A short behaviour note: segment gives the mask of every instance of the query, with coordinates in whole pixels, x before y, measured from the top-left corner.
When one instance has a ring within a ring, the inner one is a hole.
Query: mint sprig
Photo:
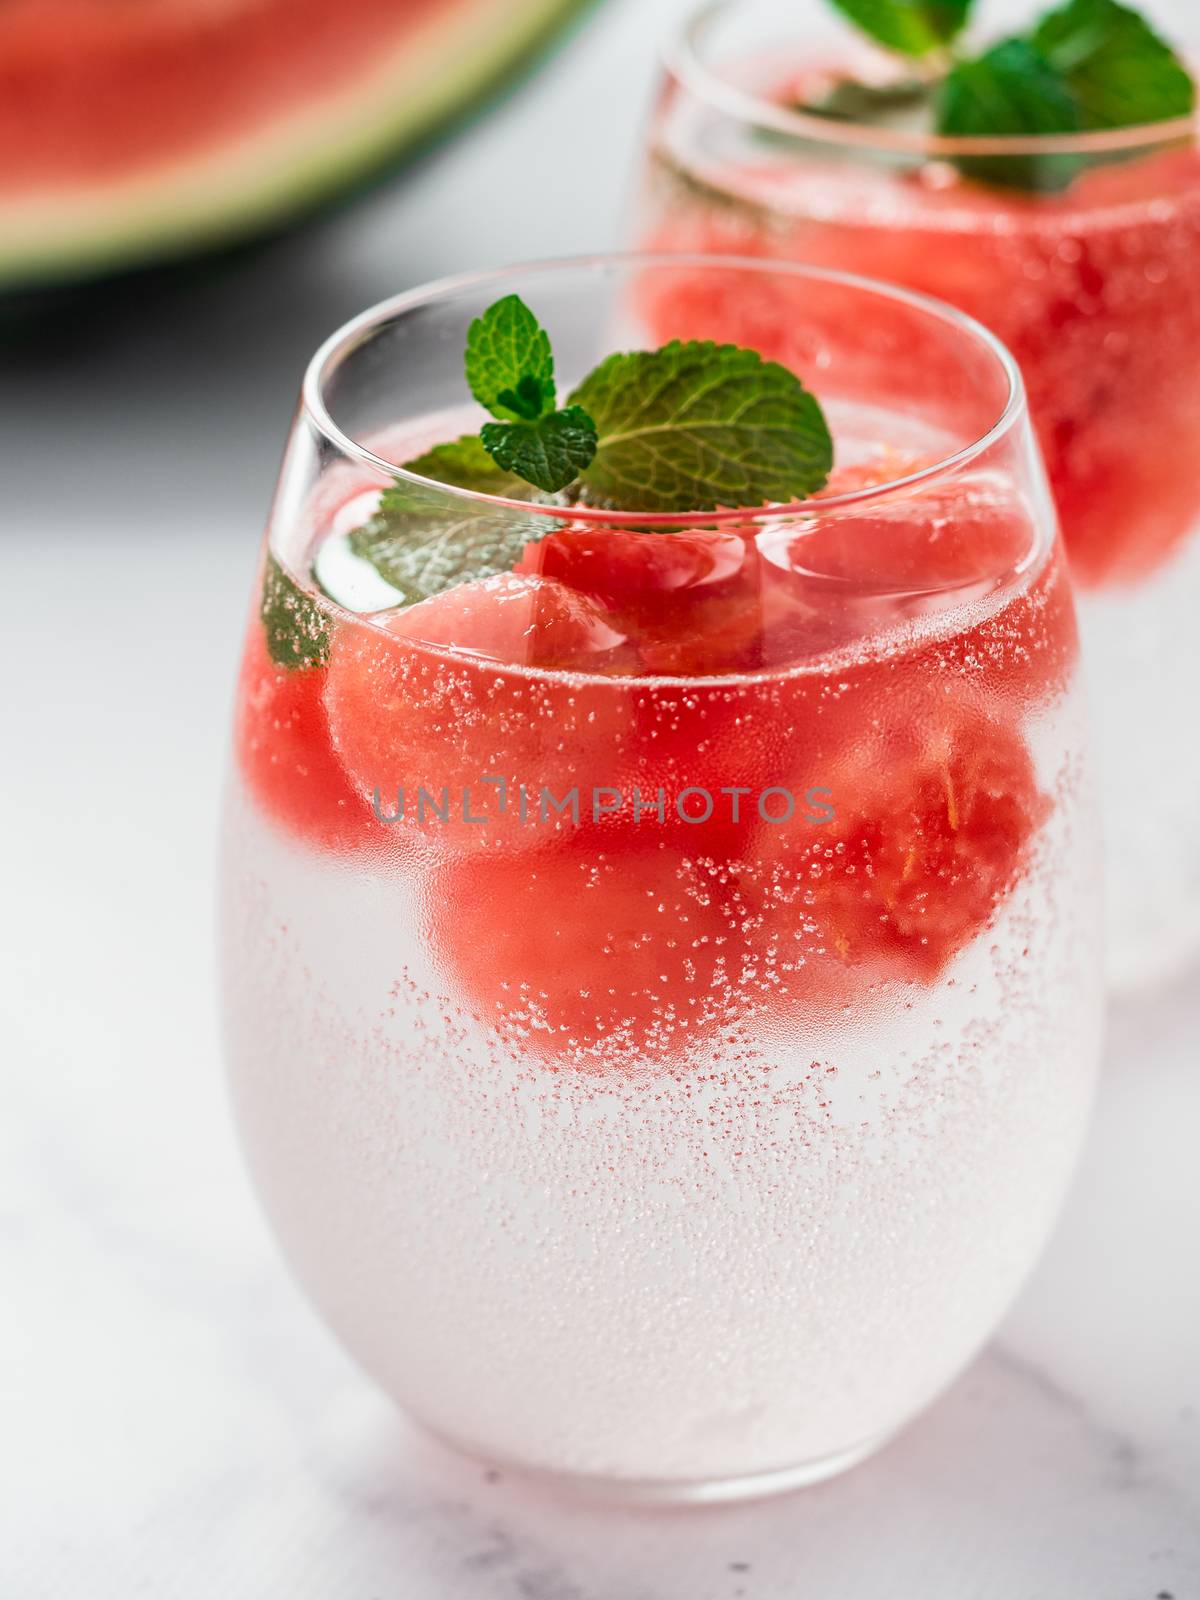
[[[1139,12],[1117,0],[1073,0],[1044,14],[1032,27],[969,57],[955,43],[969,18],[971,0],[831,0],[832,4],[879,44],[909,59],[920,59],[930,88],[933,131],[943,136],[996,139],[1061,135],[1146,125],[1188,116],[1196,106],[1195,82],[1176,53]],[[955,156],[953,164],[966,175],[980,181],[1030,191],[1053,191],[1065,187],[1089,161],[1078,155],[1032,153],[1027,155]],[[896,119],[896,103],[849,79],[838,87],[840,104],[805,106],[810,110],[885,126]],[[940,79],[927,72],[928,62],[945,66]]]
[[[494,416],[509,420],[532,420],[555,407],[554,361],[548,335],[519,296],[512,294],[492,304],[468,329],[465,357],[466,378],[474,398]]]
[[[972,0],[831,0],[836,7],[870,37],[887,48],[910,57],[919,58],[944,49],[962,30],[968,19]]]
[[[1079,131],[1083,125],[1079,107],[1069,87],[1029,40],[1014,37],[996,45],[975,60],[958,63],[940,87],[937,124],[939,133],[977,137],[1065,134]],[[958,156],[955,163],[965,175],[1004,186],[1029,190],[1055,190],[1066,186],[1079,170],[1079,158],[1068,154]]]
[[[548,406],[538,417],[485,423],[477,441],[466,435],[406,464],[409,470],[455,485],[512,498],[570,490],[567,498],[626,511],[687,512],[806,498],[824,485],[832,464],[832,442],[821,407],[792,371],[749,350],[707,341],[675,341],[657,350],[612,354],[575,388],[564,408],[557,410],[551,344],[531,311],[514,295],[490,307],[469,329],[465,361],[469,386],[477,398],[511,414],[515,402]]]
[[[675,341],[656,350],[614,354],[600,364],[558,409],[551,343],[531,311],[515,296],[507,296],[471,323],[464,360],[471,392],[497,419],[484,424],[478,437],[464,434],[405,463],[409,473],[477,493],[569,509],[576,502],[634,512],[679,513],[804,499],[824,485],[832,464],[832,440],[820,405],[791,371],[748,350],[706,341]],[[408,605],[465,582],[511,570],[527,544],[561,527],[560,519],[499,507],[452,503],[435,486],[403,478],[383,493],[376,513],[350,535],[350,550],[373,565]]]
[[[481,429],[480,441],[499,469],[552,494],[568,486],[591,461],[598,443],[590,418],[573,406],[557,410],[553,357],[548,335],[522,300],[515,293],[496,302],[469,325],[465,356],[466,375],[472,394],[497,420]]]
[[[1195,105],[1195,88],[1189,75],[1171,48],[1138,13],[1114,0],[1069,0],[1065,6],[1042,17],[1030,34],[1003,41],[972,61],[958,62],[942,84],[937,103],[937,131],[943,135],[985,137],[1062,134],[1148,124],[1190,114]],[[959,157],[956,163],[967,176],[1028,191],[1065,188],[1087,162],[1082,156],[1057,153]]]
[[[1089,129],[1110,129],[1147,124],[1187,116],[1196,108],[1195,82],[1173,50],[1138,12],[1114,0],[1071,0],[1063,8],[1045,15],[1033,31],[1031,43],[1045,61],[1068,87],[1078,107],[1082,125]]]

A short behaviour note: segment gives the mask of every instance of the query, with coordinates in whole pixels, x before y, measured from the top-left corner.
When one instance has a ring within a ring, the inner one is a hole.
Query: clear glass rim
[[[971,156],[1011,156],[1100,155],[1134,151],[1184,139],[1194,139],[1200,124],[1200,110],[1185,117],[1115,129],[1068,134],[991,137],[946,136],[916,131],[882,130],[862,122],[823,117],[783,107],[735,85],[704,61],[699,47],[704,31],[722,15],[732,10],[738,0],[706,0],[667,38],[662,51],[667,72],[697,98],[741,122],[827,146],[910,156],[932,160]]]
[[[302,384],[301,409],[310,426],[343,455],[378,473],[484,510],[509,510],[522,515],[615,528],[718,528],[723,525],[774,522],[790,517],[821,518],[851,506],[860,506],[954,474],[1005,437],[1028,412],[1022,377],[1011,353],[982,323],[934,298],[862,276],[798,263],[770,261],[753,257],[692,252],[647,252],[629,251],[544,259],[500,268],[445,277],[389,297],[351,319],[326,339],[309,362]],[[750,272],[832,284],[880,298],[930,317],[966,337],[995,361],[1003,382],[1004,401],[992,424],[975,439],[940,460],[896,478],[845,493],[770,505],[685,513],[625,512],[589,507],[543,505],[457,488],[408,471],[342,430],[325,401],[329,383],[344,362],[385,325],[413,309],[472,290],[493,288],[498,296],[515,290],[523,280],[538,274],[631,272],[655,267]]]

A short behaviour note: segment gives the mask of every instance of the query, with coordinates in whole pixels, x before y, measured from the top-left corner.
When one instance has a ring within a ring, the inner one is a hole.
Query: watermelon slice
[[[0,8],[0,290],[29,289],[104,275],[229,244],[279,228],[325,200],[383,170],[479,100],[590,0],[7,0]]]

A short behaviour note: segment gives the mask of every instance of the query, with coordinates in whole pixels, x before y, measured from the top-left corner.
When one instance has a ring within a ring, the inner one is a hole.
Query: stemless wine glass
[[[477,1456],[640,1497],[704,1500],[824,1478],[872,1451],[952,1379],[995,1325],[1036,1256],[1059,1204],[1086,1121],[1101,1015],[1097,846],[1080,709],[1072,603],[1017,368],[991,335],[954,311],[857,278],[765,263],[664,255],[543,264],[434,284],[381,304],[330,338],[310,365],[272,517],[242,666],[223,846],[223,986],[236,1115],[260,1194],[297,1277],[360,1363],[425,1426]],[[550,330],[563,392],[611,350],[654,346],[664,334],[724,340],[749,303],[787,319],[790,360],[824,403],[837,449],[829,488],[806,503],[670,516],[504,500],[432,483],[398,465],[480,420],[464,398],[461,353],[471,319],[515,291]],[[378,556],[381,527],[405,554],[427,549],[446,588],[407,606]],[[386,486],[399,486],[400,513],[379,509]]]
[[[720,0],[698,11],[669,49],[665,82],[655,111],[636,227],[638,241],[654,247],[746,252],[869,273],[950,302],[994,329],[1021,365],[1070,556],[1105,772],[1102,790],[1107,848],[1110,977],[1120,989],[1143,986],[1181,971],[1200,946],[1200,835],[1194,798],[1200,789],[1200,742],[1187,735],[1200,682],[1200,297],[1200,153],[1193,119],[1070,137],[957,140],[788,109],[821,98],[840,72],[872,78],[897,70],[853,36],[829,0]],[[757,321],[742,332],[762,337]]]

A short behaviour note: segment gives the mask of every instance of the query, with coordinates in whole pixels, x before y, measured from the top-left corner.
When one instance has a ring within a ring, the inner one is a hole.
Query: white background
[[[445,272],[611,243],[651,81],[655,38],[675,4],[612,0],[535,82],[399,183],[331,224],[239,266],[207,271],[184,295],[138,291],[55,324],[4,357],[0,378],[0,516],[4,576],[0,1025],[6,1103],[0,1125],[0,1221],[6,1289],[0,1335],[0,1600],[261,1600],[784,1600],[1147,1600],[1200,1597],[1200,1061],[1197,980],[1116,1016],[1095,1131],[1064,1221],[1031,1286],[995,1344],[948,1396],[884,1454],[848,1478],[798,1497],[722,1512],[649,1516],[562,1505],[434,1451],[350,1368],[285,1278],[248,1191],[227,1120],[214,1019],[211,907],[215,824],[233,673],[257,540],[305,357],[343,317],[390,292]]]

